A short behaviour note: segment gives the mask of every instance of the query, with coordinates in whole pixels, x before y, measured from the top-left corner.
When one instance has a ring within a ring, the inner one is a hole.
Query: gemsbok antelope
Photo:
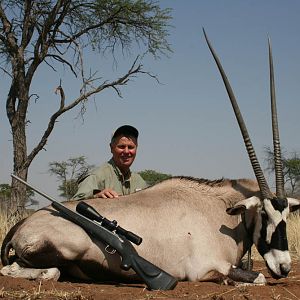
[[[266,281],[263,274],[238,268],[240,260],[253,243],[263,258],[272,277],[279,279],[287,276],[291,268],[291,259],[289,254],[286,227],[287,217],[290,212],[299,208],[300,200],[285,197],[276,107],[272,55],[269,41],[269,50],[274,156],[276,171],[276,195],[270,191],[258,161],[237,103],[228,80],[217,56],[204,31],[204,36],[221,74],[237,119],[257,181],[244,179],[230,180],[226,179],[214,180],[197,179],[189,177],[175,177],[133,194],[121,197],[118,201],[109,201],[105,199],[90,199],[85,201],[109,219],[115,219],[124,227],[143,237],[143,243],[135,248],[140,255],[180,280],[201,281],[228,277],[232,280],[262,284]],[[4,266],[0,272],[5,275],[32,278],[58,278],[61,270],[77,278],[93,280],[138,280],[132,271],[125,271],[120,268],[120,256],[116,253],[106,251],[106,246],[88,235],[82,228],[64,218],[49,205],[14,226],[5,237],[1,250],[1,258]],[[63,204],[75,210],[76,201],[68,201]],[[12,249],[16,253],[12,256],[8,255]]]

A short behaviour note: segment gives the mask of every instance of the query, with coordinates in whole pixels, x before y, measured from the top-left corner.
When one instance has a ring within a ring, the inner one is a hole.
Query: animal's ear
[[[246,206],[242,205],[237,205],[239,206],[236,206],[226,209],[226,213],[230,215],[237,215],[242,213],[246,210]]]
[[[289,205],[290,212],[293,212],[299,209],[300,207],[300,200],[293,198],[287,198]]]
[[[259,198],[255,196],[248,198],[240,201],[236,203],[233,207],[226,209],[226,212],[230,215],[236,215],[240,214],[253,207],[258,207],[256,206],[260,205],[260,198]]]

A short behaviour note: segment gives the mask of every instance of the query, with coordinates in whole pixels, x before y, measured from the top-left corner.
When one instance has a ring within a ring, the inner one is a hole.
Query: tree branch
[[[65,4],[63,0],[58,0],[56,4],[48,15],[40,31],[39,36],[35,44],[34,51],[33,61],[32,62],[28,69],[26,76],[26,80],[28,83],[31,82],[33,76],[37,68],[42,61],[43,61],[47,54],[51,43],[50,42],[47,38],[48,34],[50,33],[51,27],[55,21],[56,16],[58,13],[61,6]]]
[[[58,55],[52,54],[48,54],[44,57],[47,58],[52,58],[60,63],[65,64],[69,67],[71,71],[75,76],[76,78],[77,76],[77,75],[71,63],[70,63],[66,60],[60,56]]]
[[[27,157],[27,159],[23,167],[25,168],[28,167],[38,152],[44,148],[50,135],[53,130],[58,118],[64,113],[70,110],[89,98],[93,95],[97,94],[108,88],[113,88],[117,93],[120,97],[120,92],[118,87],[126,85],[129,80],[137,74],[146,74],[153,78],[156,78],[156,76],[142,70],[142,65],[140,64],[137,65],[137,61],[139,57],[137,57],[126,74],[116,80],[109,82],[106,81],[100,85],[82,94],[69,105],[65,105],[65,95],[60,84],[56,90],[60,93],[61,100],[59,109],[50,117],[48,125],[39,143],[31,152]]]
[[[60,106],[59,110],[63,110],[63,109],[65,105],[65,94],[60,81],[60,85],[56,88],[55,93],[56,94],[60,93],[61,100],[60,102]]]
[[[31,19],[31,13],[32,5],[32,1],[28,0],[25,0],[24,3],[24,16],[22,32],[21,46],[24,50],[29,43],[32,37],[34,30],[34,24]]]
[[[116,12],[103,21],[92,25],[84,28],[84,29],[74,34],[70,37],[66,39],[55,39],[54,42],[57,43],[71,43],[75,40],[76,40],[85,34],[91,31],[91,30],[99,28],[105,25],[106,24],[112,23],[112,22],[121,11],[122,11],[123,7],[120,7]]]
[[[0,2],[0,18],[3,25],[3,31],[6,37],[4,40],[2,40],[6,47],[8,52],[11,54],[9,55],[16,55],[18,49],[17,44],[17,40],[12,31],[12,26],[7,17],[2,7],[2,5]]]

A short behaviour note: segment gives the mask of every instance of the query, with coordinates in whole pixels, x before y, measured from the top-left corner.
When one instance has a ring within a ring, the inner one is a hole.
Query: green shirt
[[[111,160],[99,167],[93,170],[84,178],[79,182],[77,193],[73,197],[74,200],[80,200],[84,199],[93,198],[93,195],[101,191],[106,188],[110,188],[117,192],[120,195],[127,195],[148,187],[146,183],[139,174],[129,171],[126,176],[123,175],[112,159]]]

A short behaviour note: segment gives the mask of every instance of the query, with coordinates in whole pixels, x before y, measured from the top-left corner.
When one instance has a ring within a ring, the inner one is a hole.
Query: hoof
[[[266,280],[265,276],[261,273],[259,273],[259,274],[256,279],[255,279],[253,283],[257,285],[265,285],[267,281]]]
[[[28,268],[24,268],[19,265],[15,262],[11,265],[8,265],[4,267],[0,270],[1,275],[5,276],[9,276],[17,278],[24,278],[32,280],[52,280],[56,281],[59,279],[60,275],[60,271],[56,268],[42,269]]]
[[[59,279],[60,275],[60,271],[56,268],[48,268],[50,269],[46,269],[42,270],[41,274],[37,277],[37,279],[44,280],[52,280],[57,281]]]
[[[252,286],[262,286],[266,285],[267,282],[264,275],[261,273],[259,273],[255,280],[252,283],[248,282],[234,282],[234,284],[233,285],[237,287]]]
[[[242,282],[248,284],[248,283],[254,285],[262,285],[266,284],[266,280],[264,275],[262,273],[251,271],[243,270],[234,266],[232,266],[229,272],[228,277],[232,279],[235,282],[241,283]]]

